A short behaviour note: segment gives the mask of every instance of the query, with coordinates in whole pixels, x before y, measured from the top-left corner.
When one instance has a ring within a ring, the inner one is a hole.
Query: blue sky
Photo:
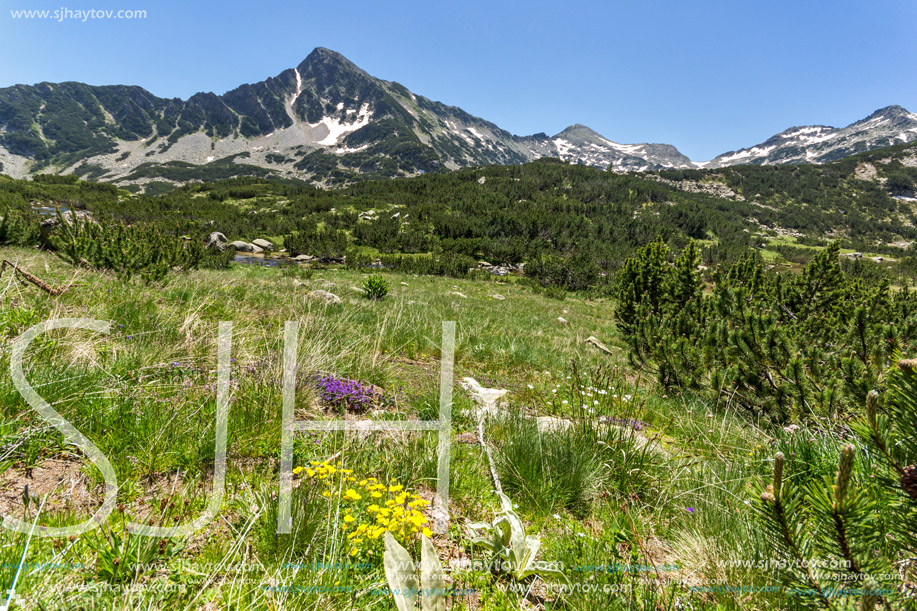
[[[339,51],[374,76],[400,82],[417,93],[463,108],[519,135],[543,131],[551,135],[574,123],[584,123],[616,142],[667,142],[697,161],[758,142],[790,126],[806,124],[845,125],[889,104],[899,104],[917,113],[917,35],[917,4],[909,0],[819,1],[616,2],[612,1],[534,2],[362,2],[286,2],[107,0],[4,0],[0,20],[0,85],[74,80],[97,84],[137,84],[162,97],[187,97],[197,91],[224,92],[242,83],[258,81],[298,64],[316,45]],[[12,19],[10,9],[146,9],[145,20],[48,21]]]

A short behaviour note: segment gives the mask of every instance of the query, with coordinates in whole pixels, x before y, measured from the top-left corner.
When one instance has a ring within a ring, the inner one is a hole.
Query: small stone
[[[320,300],[329,305],[342,303],[341,299],[337,296],[327,291],[321,290],[313,290],[306,294],[306,297],[310,299]]]
[[[585,340],[585,343],[591,344],[603,352],[610,354],[614,353],[606,346],[595,337],[591,336]]]
[[[474,432],[468,432],[457,435],[454,439],[454,443],[471,444],[478,444],[479,442],[477,437]]]

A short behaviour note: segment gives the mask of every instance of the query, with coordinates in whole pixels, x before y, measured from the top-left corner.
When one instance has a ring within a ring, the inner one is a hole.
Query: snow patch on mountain
[[[823,126],[807,126],[791,128],[774,136],[761,144],[721,155],[709,162],[708,167],[720,167],[738,164],[822,163],[860,152],[886,146],[911,142],[917,140],[917,114],[910,112],[899,106],[890,106],[878,110],[868,117],[842,128]]]
[[[322,146],[332,146],[336,145],[341,137],[346,134],[357,130],[369,124],[372,114],[369,109],[369,104],[363,104],[360,109],[355,122],[351,123],[346,123],[336,117],[331,117],[325,116],[317,123],[308,125],[313,129],[323,125],[327,130],[327,135],[316,143]],[[344,104],[340,104],[338,110],[342,109]]]

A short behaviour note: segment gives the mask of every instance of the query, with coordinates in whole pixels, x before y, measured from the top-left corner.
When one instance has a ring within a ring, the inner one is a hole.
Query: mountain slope
[[[186,100],[160,98],[137,86],[94,86],[73,82],[17,85],[0,90],[0,172],[17,177],[41,172],[66,173],[128,185],[173,184],[195,179],[210,180],[239,175],[274,176],[332,184],[484,165],[515,165],[546,157],[617,171],[648,171],[753,164],[763,165],[825,162],[859,152],[917,139],[917,116],[898,106],[887,107],[845,128],[814,126],[791,128],[756,146],[724,154],[704,164],[694,163],[670,144],[618,144],[577,123],[554,135],[518,136],[458,108],[417,95],[398,83],[375,78],[336,52],[317,47],[302,63],[262,82],[239,86],[223,95],[201,91]]]
[[[879,110],[867,117],[843,128],[823,126],[807,126],[790,128],[755,146],[723,154],[708,162],[704,167],[714,168],[740,164],[751,164],[822,163],[842,158],[857,153],[893,145],[917,141],[917,114],[908,111],[900,106],[890,106]]]
[[[232,164],[245,174],[252,167],[266,168],[276,175],[334,181],[366,177],[392,176],[486,164],[517,164],[543,157],[555,157],[596,166],[630,170],[692,167],[689,159],[669,145],[618,145],[582,126],[573,126],[552,139],[543,134],[521,137],[457,108],[416,95],[400,84],[374,78],[338,53],[318,47],[298,66],[259,83],[243,85],[222,95],[198,92],[186,101],[159,98],[138,87],[94,87],[78,83],[20,85],[0,90],[0,162],[5,172],[18,177],[37,170],[75,173],[126,183],[186,176],[189,164],[198,165],[203,178]]]

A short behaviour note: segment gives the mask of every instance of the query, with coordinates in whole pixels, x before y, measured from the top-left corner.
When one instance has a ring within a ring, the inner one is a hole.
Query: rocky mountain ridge
[[[317,47],[302,63],[262,82],[243,85],[224,94],[198,93],[186,100],[159,98],[139,86],[91,86],[74,82],[21,85],[0,89],[0,172],[19,178],[37,172],[71,173],[121,184],[177,183],[247,174],[301,179],[330,184],[492,164],[511,165],[546,157],[617,171],[648,171],[672,168],[718,167],[740,163],[775,163],[820,162],[874,147],[917,139],[917,115],[892,106],[846,128],[811,127],[790,129],[760,145],[723,155],[705,164],[696,164],[669,144],[619,144],[577,123],[552,136],[541,133],[520,137],[461,109],[417,95],[398,83],[376,79],[335,51]]]

